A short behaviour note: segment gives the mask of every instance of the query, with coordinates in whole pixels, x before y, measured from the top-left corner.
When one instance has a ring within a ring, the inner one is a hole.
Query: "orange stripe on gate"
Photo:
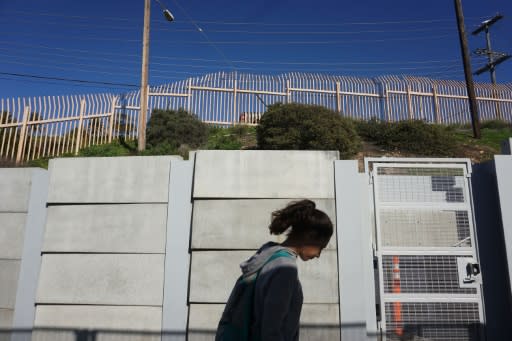
[[[392,286],[392,292],[395,294],[400,294],[401,292],[400,279],[399,256],[393,256],[393,267],[392,271],[393,275]],[[402,311],[401,306],[401,302],[393,302],[393,314],[395,326],[395,333],[401,336],[403,333],[403,326],[401,313]]]

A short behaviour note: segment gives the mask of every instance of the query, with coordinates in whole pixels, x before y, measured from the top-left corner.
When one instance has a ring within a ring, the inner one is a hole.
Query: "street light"
[[[140,99],[140,110],[138,124],[138,150],[141,151],[145,150],[146,144],[146,130],[148,102],[148,80],[149,58],[149,43],[150,21],[151,0],[145,0],[144,22],[143,37],[142,64]],[[173,22],[174,17],[170,11],[158,0],[156,0],[162,8],[164,16],[168,21]]]

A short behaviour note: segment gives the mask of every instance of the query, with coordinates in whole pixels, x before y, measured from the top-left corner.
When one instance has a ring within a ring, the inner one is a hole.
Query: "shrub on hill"
[[[202,122],[195,116],[182,109],[176,111],[172,110],[154,110],[148,124],[147,131],[147,141],[148,149],[165,151],[167,153],[173,150],[178,151],[179,147],[196,148],[206,143],[208,136],[208,128],[206,124]],[[161,148],[158,146],[164,146]]]
[[[505,129],[512,129],[512,124],[506,121],[502,120],[488,120],[490,121],[485,121],[481,123],[481,128],[484,129],[504,130]]]
[[[207,145],[207,149],[220,150],[236,150],[241,149],[242,145],[238,136],[234,133],[233,128],[212,127],[209,129],[209,133]]]
[[[366,140],[391,150],[399,150],[425,156],[453,156],[456,151],[457,145],[457,141],[451,129],[443,125],[429,124],[420,120],[409,120],[390,123],[373,119],[369,121],[356,121],[357,132]]]
[[[279,103],[270,106],[262,117],[257,128],[257,140],[259,149],[300,150],[339,150],[341,158],[350,158],[358,152],[361,146],[359,137],[351,120],[345,119],[335,112],[324,107],[318,106],[298,104],[283,104]]]

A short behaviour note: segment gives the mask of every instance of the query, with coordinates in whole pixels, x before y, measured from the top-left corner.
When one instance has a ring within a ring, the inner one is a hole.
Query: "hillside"
[[[366,136],[361,127],[357,127],[362,141],[360,151],[353,157],[362,163],[364,157],[445,157],[470,158],[474,164],[490,160],[496,154],[500,154],[500,143],[508,138],[512,137],[512,125],[499,121],[489,121],[482,124],[481,128],[482,138],[478,140],[472,137],[472,131],[470,126],[455,126],[445,127],[454,138],[455,146],[449,154],[437,155],[431,151],[421,152],[410,152],[406,146],[391,146],[387,143]],[[208,142],[198,149],[258,149],[257,143],[256,130],[255,126],[236,126],[228,128],[210,128],[208,136]],[[177,150],[168,150],[164,148],[158,148],[140,153],[136,151],[136,141],[129,141],[117,140],[109,144],[94,146],[81,150],[78,156],[84,157],[93,156],[119,156],[140,155],[179,154],[186,158],[191,149],[185,145],[180,146]],[[31,166],[47,168],[48,159],[37,159],[20,166]],[[0,167],[14,167],[13,161],[2,159],[0,163]],[[414,141],[409,143],[420,146],[425,143],[413,135],[408,137]],[[65,155],[61,157],[71,157],[75,155]],[[443,140],[434,143],[443,144]],[[377,127],[381,129],[378,133],[382,133],[382,127]],[[388,124],[389,128],[394,124]]]

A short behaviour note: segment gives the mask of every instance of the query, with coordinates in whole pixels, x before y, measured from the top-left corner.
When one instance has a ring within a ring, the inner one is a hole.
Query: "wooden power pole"
[[[151,0],[145,0],[144,19],[143,41],[142,62],[141,84],[140,95],[140,110],[138,124],[138,150],[141,151],[145,150],[146,144],[146,125],[147,121],[148,99],[148,74],[149,52],[150,15]]]
[[[464,70],[470,109],[473,132],[473,137],[478,139],[481,137],[480,128],[480,124],[477,101],[471,69],[470,56],[465,28],[464,19],[461,0],[455,0],[455,8],[457,20],[461,50],[463,60]]]

